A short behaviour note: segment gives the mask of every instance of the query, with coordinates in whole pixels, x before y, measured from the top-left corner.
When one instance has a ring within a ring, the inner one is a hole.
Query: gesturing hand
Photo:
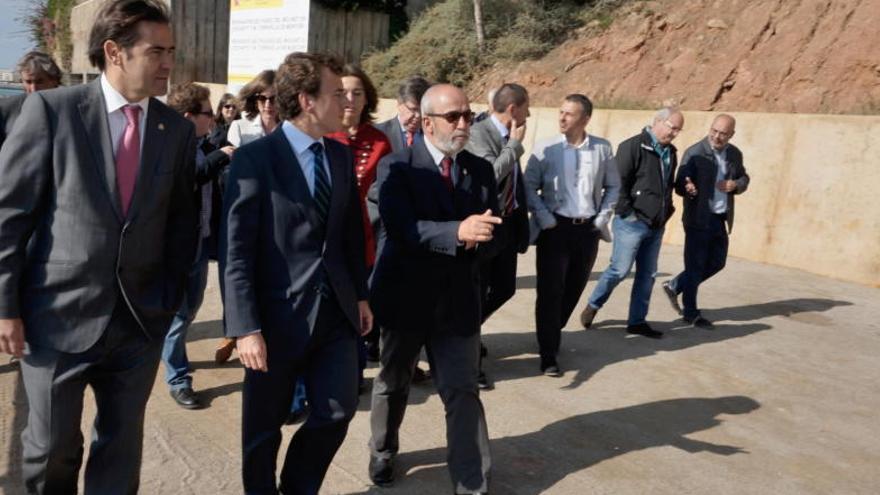
[[[495,225],[500,225],[503,220],[499,217],[493,216],[491,210],[487,209],[483,214],[477,215],[471,215],[461,222],[458,231],[458,240],[466,244],[481,242],[489,242],[492,238],[492,234]]]
[[[260,332],[257,332],[236,338],[236,346],[239,353],[240,360],[246,368],[264,372],[268,372],[267,359],[267,351],[264,338]]]
[[[685,191],[688,195],[692,197],[696,196],[698,192],[696,187],[693,183],[690,177],[685,177]]]
[[[736,182],[733,180],[721,180],[716,183],[716,187],[719,191],[723,192],[728,193],[732,192],[736,190]]]

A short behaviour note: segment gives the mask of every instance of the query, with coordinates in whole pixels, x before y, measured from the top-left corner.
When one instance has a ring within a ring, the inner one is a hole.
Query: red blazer
[[[363,215],[365,239],[365,251],[367,267],[372,267],[375,261],[376,247],[374,232],[366,211],[366,198],[368,190],[375,180],[379,160],[384,156],[390,153],[392,149],[391,144],[385,134],[367,122],[359,126],[356,133],[352,135],[346,130],[330,134],[325,137],[336,140],[348,146],[352,152],[354,159],[353,165],[355,172]]]

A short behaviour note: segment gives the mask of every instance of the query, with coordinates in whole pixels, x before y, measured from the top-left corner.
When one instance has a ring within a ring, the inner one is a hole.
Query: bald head
[[[468,99],[463,90],[455,86],[447,84],[439,84],[433,86],[426,91],[421,101],[422,125],[424,135],[435,147],[448,156],[453,156],[463,149],[469,139],[469,129],[473,118]]]
[[[716,150],[721,150],[726,146],[735,133],[736,120],[728,114],[718,114],[713,120],[709,130],[708,139],[711,147]]]

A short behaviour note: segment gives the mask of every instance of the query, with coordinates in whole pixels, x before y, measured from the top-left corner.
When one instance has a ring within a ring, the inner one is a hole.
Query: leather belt
[[[595,218],[595,216],[587,218],[573,218],[562,216],[563,215],[554,214],[558,222],[563,223],[574,225],[592,224],[592,223]]]

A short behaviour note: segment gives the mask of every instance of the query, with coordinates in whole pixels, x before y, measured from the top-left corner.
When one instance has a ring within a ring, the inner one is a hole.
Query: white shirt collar
[[[433,159],[436,166],[440,166],[441,162],[446,155],[444,153],[434,146],[432,142],[427,138],[423,140],[429,153]],[[457,155],[450,156],[454,161]]]
[[[505,125],[500,122],[494,114],[490,114],[490,119],[497,129],[501,135],[502,139],[508,136],[510,131]]]
[[[108,114],[112,113],[131,103],[112,86],[104,73],[101,74],[100,82],[104,99]],[[141,107],[142,111],[142,116],[146,115],[148,109],[149,97],[146,97],[141,100],[133,103]]]
[[[324,146],[323,138],[315,139],[303,132],[290,122],[286,120],[282,124],[282,129],[288,141],[291,145],[297,155],[300,155],[309,149],[309,148],[314,142],[319,142]]]
[[[587,149],[590,145],[590,140],[591,138],[588,132],[587,134],[586,132],[584,141],[580,145],[574,146],[569,143],[565,134],[561,134],[561,141],[565,148],[582,149]]]

